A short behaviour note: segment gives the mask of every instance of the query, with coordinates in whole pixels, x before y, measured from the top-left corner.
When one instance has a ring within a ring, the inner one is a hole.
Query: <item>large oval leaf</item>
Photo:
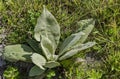
[[[52,47],[54,48],[54,52],[55,51],[57,46],[59,42],[60,36],[60,28],[58,23],[52,14],[44,7],[44,9],[41,15],[38,19],[37,24],[35,27],[34,32],[35,32],[34,36],[37,41],[39,41],[43,38],[41,37],[46,37],[48,39],[52,42]],[[48,52],[48,53],[53,53],[54,54],[55,52],[54,53],[52,52]],[[45,48],[48,49],[50,48]]]
[[[48,60],[50,60],[52,56],[52,55],[55,51],[51,41],[46,37],[44,36],[40,36],[42,37],[41,40],[41,44],[40,42],[41,46],[42,50],[43,50],[44,54]]]
[[[80,38],[79,43],[81,43],[82,45],[83,41],[84,43],[90,33],[94,27],[95,21],[92,19],[88,19],[86,20],[82,20],[78,22],[78,24],[80,27],[81,28],[77,31],[81,31],[85,33],[85,35],[81,37],[81,40]]]
[[[84,36],[84,33],[83,32],[79,32],[79,33],[72,34],[71,36],[67,37],[63,43],[60,48],[59,56],[60,56],[70,49],[73,45],[75,45],[81,38],[83,34]]]
[[[26,40],[27,42],[31,47],[31,49],[32,47],[34,51],[41,54],[42,50],[40,49],[39,44],[38,42],[32,39],[28,39]]]
[[[50,61],[46,63],[45,66],[45,67],[49,68],[53,68],[61,65],[59,64],[61,63],[59,63],[55,61]]]
[[[15,62],[16,61],[31,61],[31,58],[30,57],[34,51],[28,46],[23,44],[19,44],[15,45],[11,45],[5,46],[5,50],[3,54],[3,56],[4,56],[6,60]]]
[[[45,65],[46,61],[46,60],[42,55],[35,53],[30,57],[32,58],[32,62],[36,65],[42,69],[44,69],[43,65]]]
[[[70,50],[64,54],[64,55],[59,58],[59,60],[63,60],[68,58],[76,54],[80,51],[91,47],[96,44],[94,43],[96,42],[87,42],[89,43],[81,44],[80,43],[72,47],[71,50]]]
[[[29,76],[37,76],[42,74],[46,71],[37,66],[33,66],[30,70],[29,72]]]

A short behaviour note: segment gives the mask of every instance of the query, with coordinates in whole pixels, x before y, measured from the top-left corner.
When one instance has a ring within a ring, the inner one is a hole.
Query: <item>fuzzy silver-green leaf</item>
[[[34,51],[32,50],[33,49],[28,46],[23,44],[17,44],[15,45],[11,45],[5,46],[5,50],[3,54],[3,56],[4,56],[6,60],[14,62],[19,61],[31,61],[30,57]]]
[[[87,20],[82,20],[78,22],[78,24],[80,27],[81,28],[77,31],[81,31],[85,33],[85,35],[81,37],[81,40],[80,38],[79,43],[82,43],[80,44],[84,43],[90,33],[94,27],[95,21],[92,19],[85,19]]]
[[[29,72],[29,76],[37,76],[42,74],[46,71],[37,66],[33,66],[30,70]]]
[[[63,60],[73,56],[74,55],[78,53],[82,50],[84,50],[91,47],[95,45],[95,42],[87,42],[89,43],[81,44],[80,43],[74,46],[62,56],[58,59],[61,60]]]
[[[61,63],[59,63],[55,61],[50,61],[46,63],[45,66],[45,67],[49,68],[53,68],[61,65],[59,64]]]
[[[35,53],[31,56],[31,58],[33,63],[42,69],[44,69],[43,65],[45,65],[46,61],[46,60],[42,55]]]
[[[53,44],[49,45],[53,47],[52,51],[53,49],[52,53],[51,51],[46,53],[45,51],[45,53],[47,57],[47,53],[51,53],[54,54],[57,46],[59,42],[60,36],[60,27],[58,23],[52,14],[44,7],[44,9],[41,15],[38,19],[37,23],[34,30],[35,33],[34,36],[37,41],[41,41],[41,44],[43,42],[42,39],[45,39],[41,37],[46,37],[48,40],[49,38],[49,41]],[[43,47],[45,48],[49,50],[49,48]]]
[[[83,35],[85,35],[85,33],[81,32],[77,32],[79,33],[72,34],[71,36],[67,37],[63,43],[60,48],[59,56],[65,53],[68,49],[74,45],[80,40]]]
[[[41,36],[41,43],[40,44],[45,56],[46,56],[47,59],[50,60],[52,56],[52,55],[55,51],[53,45],[51,44],[54,44],[50,41],[52,40],[50,40],[46,37],[45,36]]]

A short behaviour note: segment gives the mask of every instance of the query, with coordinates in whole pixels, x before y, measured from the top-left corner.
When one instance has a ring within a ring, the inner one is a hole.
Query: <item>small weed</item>
[[[18,69],[14,67],[8,66],[9,67],[5,70],[3,76],[4,74],[5,79],[20,79],[20,77]]]

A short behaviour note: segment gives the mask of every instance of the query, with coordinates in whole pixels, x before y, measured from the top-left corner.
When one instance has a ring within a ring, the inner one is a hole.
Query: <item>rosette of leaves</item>
[[[40,17],[38,18],[37,23],[34,30],[34,36],[35,40],[27,40],[29,45],[30,46],[22,44],[10,45],[6,46],[5,49],[4,56],[6,60],[13,61],[28,61],[34,63],[35,65],[36,66],[32,67],[29,73],[30,76],[34,76],[43,74],[48,68],[53,68],[61,65],[59,61],[65,60],[65,59],[69,58],[78,53],[82,50],[92,47],[94,44],[95,46],[95,42],[90,42],[84,43],[89,34],[92,30],[94,26],[94,20],[92,19],[83,20],[79,22],[78,23],[78,24],[80,27],[79,31],[76,33],[72,34],[64,40],[65,41],[61,44],[58,54],[55,54],[57,46],[58,46],[60,37],[60,27],[54,16],[44,7],[44,9]]]

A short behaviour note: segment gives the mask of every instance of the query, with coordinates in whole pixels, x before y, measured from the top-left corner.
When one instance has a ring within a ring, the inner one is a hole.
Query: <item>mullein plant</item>
[[[60,35],[60,27],[54,16],[45,8],[45,5],[42,13],[40,17],[38,18],[37,23],[34,30],[34,36],[35,40],[29,39],[31,40],[27,40],[28,44],[29,45],[23,44],[9,45],[5,47],[4,54],[4,58],[9,61],[13,62],[22,61],[27,62],[31,62],[35,64],[36,65],[32,67],[29,73],[29,76],[38,76],[43,74],[49,69],[57,67],[61,65],[61,63],[60,62],[69,58],[78,53],[82,50],[89,48],[95,45],[95,42],[90,42],[84,43],[84,42],[87,38],[89,34],[92,30],[94,26],[95,21],[92,19],[82,20],[78,22],[78,24],[80,27],[77,33],[72,34],[66,38],[59,48],[59,50],[57,53],[56,50],[59,43]]]

